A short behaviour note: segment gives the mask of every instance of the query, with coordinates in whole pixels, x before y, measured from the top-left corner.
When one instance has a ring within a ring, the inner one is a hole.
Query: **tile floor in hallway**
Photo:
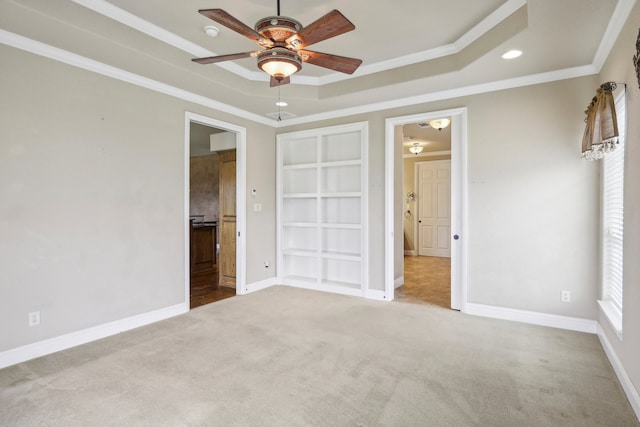
[[[394,301],[436,305],[445,308],[450,308],[450,300],[451,296],[450,287],[450,271],[451,265],[450,258],[445,258],[418,256],[404,256],[404,285],[395,289]]]

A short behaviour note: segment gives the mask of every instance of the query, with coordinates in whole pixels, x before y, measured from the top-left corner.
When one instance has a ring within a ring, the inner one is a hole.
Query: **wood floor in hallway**
[[[421,256],[404,256],[404,285],[395,289],[394,301],[436,305],[445,308],[450,308],[451,295],[450,286],[451,280],[450,276],[451,264],[450,258],[429,257]]]

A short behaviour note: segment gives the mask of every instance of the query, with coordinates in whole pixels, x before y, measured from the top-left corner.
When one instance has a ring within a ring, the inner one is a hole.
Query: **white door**
[[[450,197],[451,175],[451,160],[423,162],[416,163],[417,196],[418,240],[418,254],[422,256],[451,257],[450,235],[451,223],[451,204]]]

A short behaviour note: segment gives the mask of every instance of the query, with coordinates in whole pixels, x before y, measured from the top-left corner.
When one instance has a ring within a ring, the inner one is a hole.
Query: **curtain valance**
[[[616,82],[608,82],[601,85],[597,90],[596,96],[592,100],[585,113],[587,117],[585,119],[586,125],[582,143],[582,157],[589,160],[595,160],[603,158],[605,154],[615,149],[617,145],[619,136],[615,104],[612,92],[617,88]]]

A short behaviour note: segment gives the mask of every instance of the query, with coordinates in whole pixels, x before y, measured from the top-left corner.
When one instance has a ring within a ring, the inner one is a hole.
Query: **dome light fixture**
[[[448,126],[451,122],[452,121],[448,118],[442,118],[444,119],[440,119],[430,120],[428,123],[431,127],[440,131]]]
[[[410,152],[416,155],[422,152],[424,148],[418,142],[414,142],[410,148],[409,149]]]

